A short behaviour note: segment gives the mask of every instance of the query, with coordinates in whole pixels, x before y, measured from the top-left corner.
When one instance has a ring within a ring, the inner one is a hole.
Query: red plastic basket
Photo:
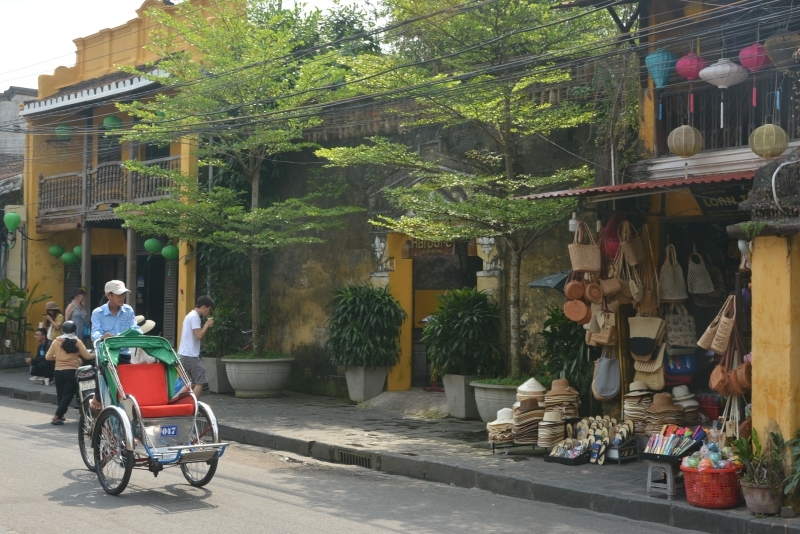
[[[716,508],[720,509],[737,507],[742,499],[741,491],[737,474],[737,468],[721,469],[702,469],[688,468],[681,465],[680,469],[684,472],[685,488],[688,502],[694,506],[704,508]]]

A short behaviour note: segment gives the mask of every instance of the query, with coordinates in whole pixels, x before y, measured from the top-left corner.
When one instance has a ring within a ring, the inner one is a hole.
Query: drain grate
[[[346,465],[354,465],[365,468],[372,469],[372,456],[368,453],[362,453],[338,449],[336,457],[337,462]]]

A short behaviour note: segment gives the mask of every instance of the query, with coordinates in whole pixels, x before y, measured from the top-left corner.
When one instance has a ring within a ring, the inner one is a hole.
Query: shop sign
[[[422,240],[407,240],[403,247],[403,251],[402,257],[406,259],[423,256],[455,255],[455,242],[446,242]]]
[[[717,184],[709,186],[705,186],[701,189],[693,192],[694,196],[705,216],[717,218],[742,216],[738,208],[738,204],[746,199],[748,195],[748,190],[743,188],[741,184]]]

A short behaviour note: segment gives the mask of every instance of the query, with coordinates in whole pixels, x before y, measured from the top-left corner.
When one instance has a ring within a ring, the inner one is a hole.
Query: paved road
[[[400,477],[354,467],[335,466],[264,449],[234,444],[223,457],[214,480],[203,489],[189,487],[178,469],[164,471],[155,479],[149,472],[134,470],[129,487],[119,498],[106,495],[99,486],[95,475],[84,468],[77,449],[75,411],[67,412],[68,423],[61,427],[49,425],[53,406],[0,397],[0,511],[0,532],[8,530],[19,534],[112,531],[118,534],[129,532],[161,532],[173,534],[193,532],[346,533],[447,532],[563,534],[611,533],[616,534],[687,533],[678,529],[621,519],[617,517],[494,495],[484,491],[458,488]]]

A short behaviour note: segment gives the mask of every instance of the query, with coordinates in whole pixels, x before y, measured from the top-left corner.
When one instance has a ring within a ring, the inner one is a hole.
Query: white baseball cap
[[[111,280],[105,284],[105,289],[104,293],[113,293],[119,295],[130,292],[122,281],[116,280]]]

